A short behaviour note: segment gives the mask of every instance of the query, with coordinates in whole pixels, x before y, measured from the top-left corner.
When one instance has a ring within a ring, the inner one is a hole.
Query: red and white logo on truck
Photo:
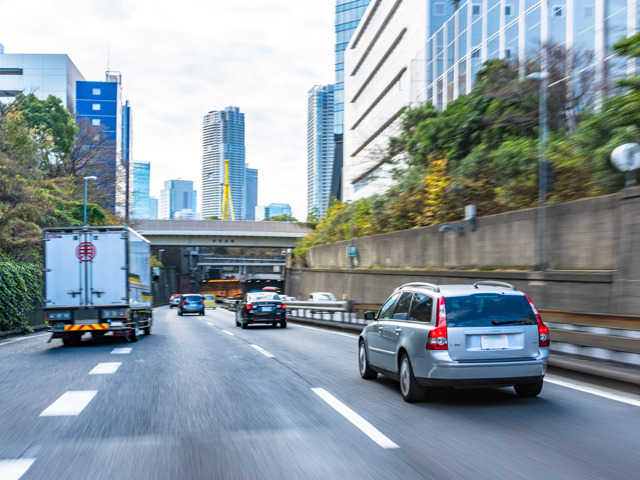
[[[76,257],[82,262],[87,262],[91,261],[95,258],[96,254],[96,249],[94,244],[90,242],[81,242],[76,248]]]

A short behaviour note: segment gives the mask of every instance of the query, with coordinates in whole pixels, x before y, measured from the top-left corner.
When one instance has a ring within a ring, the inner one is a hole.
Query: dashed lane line
[[[230,336],[234,336],[235,334],[227,330],[222,330],[222,332]]]
[[[88,374],[93,375],[114,374],[118,370],[122,363],[120,362],[103,362],[96,365]]]
[[[258,345],[252,344],[250,344],[250,346],[268,358],[274,358],[274,355],[269,352]]]
[[[301,328],[318,331],[321,332],[346,337],[353,339],[357,338],[357,333],[350,334],[321,328],[302,325],[298,324],[300,323],[295,323],[295,327],[297,328]]]
[[[59,398],[42,412],[39,416],[75,416],[79,415],[94,397],[97,393],[97,390],[88,390],[86,391],[69,391],[60,396]]]
[[[376,428],[362,417],[323,388],[312,388],[312,391],[330,406],[381,447],[387,449],[395,449],[400,447],[383,434]]]
[[[130,354],[132,350],[132,348],[130,347],[121,347],[119,348],[114,348],[111,353],[112,354],[117,354],[115,355],[121,354],[119,355],[126,354]]]
[[[638,407],[640,407],[640,400],[636,397],[625,395],[586,384],[566,380],[550,375],[546,375],[543,381],[550,383],[572,389],[622,403]]]
[[[35,458],[23,458],[19,459],[0,459],[0,478],[3,480],[18,480],[26,473],[35,460]]]

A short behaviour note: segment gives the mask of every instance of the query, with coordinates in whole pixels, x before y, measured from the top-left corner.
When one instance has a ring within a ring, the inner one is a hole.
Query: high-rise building
[[[131,216],[134,219],[147,219],[151,218],[150,185],[150,163],[146,162],[133,162],[132,165],[133,172],[131,185],[132,184]]]
[[[0,101],[6,103],[12,101],[15,96],[21,93],[27,95],[31,93],[44,100],[50,95],[60,98],[64,107],[74,113],[76,106],[76,81],[84,80],[83,76],[68,56],[64,54],[20,54],[4,53],[4,47],[0,51]]]
[[[246,166],[245,161],[245,117],[238,107],[228,107],[223,110],[209,112],[203,117],[202,132],[202,213],[203,218],[214,216],[222,218],[223,196],[223,187],[225,179],[225,160],[229,160],[229,181],[234,212],[236,219],[246,219],[245,203]]]
[[[308,93],[307,146],[307,212],[323,218],[330,204],[335,145],[334,140],[334,85],[314,86]]]
[[[158,199],[154,197],[149,197],[150,203],[150,214],[149,218],[152,219],[158,219],[159,201]]]
[[[257,205],[258,193],[258,169],[246,168],[246,179],[245,186],[246,184],[245,199],[245,220],[255,220],[255,209]]]
[[[255,211],[256,220],[259,221],[270,218],[285,215],[292,216],[292,209],[290,205],[286,203],[272,203],[266,206],[256,206]]]
[[[331,189],[331,197],[342,200],[342,175],[343,159],[344,103],[344,52],[365,11],[371,0],[336,0],[335,15],[335,33],[336,37],[335,50],[335,82],[334,101],[335,121],[334,130],[335,140],[333,169]]]
[[[126,192],[126,167],[122,159],[123,116],[121,74],[113,72],[106,72],[106,81],[76,81],[76,120],[80,126],[81,130],[89,126],[100,132],[102,139],[91,147],[100,150],[99,167],[98,171],[92,173],[98,177],[98,186],[106,195],[107,200],[102,204],[106,209],[124,216]],[[127,132],[127,142],[131,141],[130,136]],[[126,153],[130,157],[129,146]]]
[[[640,25],[640,2],[636,0],[560,0],[554,3],[543,0],[462,0],[458,2],[413,0],[382,0],[370,3],[345,52],[344,59],[345,70],[343,199],[358,199],[382,192],[392,184],[391,161],[402,163],[402,158],[390,158],[386,155],[389,138],[399,133],[402,114],[407,107],[427,102],[442,110],[458,97],[471,92],[477,73],[488,59],[501,59],[518,63],[521,79],[526,75],[527,62],[538,65],[546,46],[561,47],[573,61],[564,66],[569,92],[585,84],[596,87],[595,105],[604,93],[603,87],[626,75],[638,74],[639,62],[613,55],[613,45],[622,38],[637,33]]]
[[[182,180],[169,180],[164,182],[164,187],[161,191],[159,211],[159,218],[164,219],[174,219],[177,211],[188,210],[196,211],[196,193],[193,188],[193,182]]]

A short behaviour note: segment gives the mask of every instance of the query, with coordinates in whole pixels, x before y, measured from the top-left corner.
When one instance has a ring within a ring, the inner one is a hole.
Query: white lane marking
[[[42,412],[39,416],[72,416],[79,415],[86,406],[87,406],[97,393],[95,390],[90,390],[86,391],[69,391],[60,396],[59,398]]]
[[[23,458],[21,459],[6,459],[4,460],[0,459],[0,478],[4,480],[19,480],[35,461],[35,458]]]
[[[295,323],[295,327],[293,328],[302,328],[331,334],[341,336],[347,337],[353,339],[357,338],[357,333],[350,334],[346,333],[339,332],[327,329],[324,329],[320,328],[301,325],[297,323]]]
[[[111,374],[115,373],[121,365],[121,362],[102,362],[95,366],[89,373],[90,375]]]
[[[32,335],[15,339],[9,340],[4,342],[0,342],[0,346],[6,345],[34,338],[42,337],[50,334],[46,333],[44,334]]]
[[[214,323],[212,322],[206,322],[209,324],[207,325],[214,326]]]
[[[261,353],[265,356],[269,358],[274,358],[274,355],[267,351],[261,347],[257,345],[253,344],[249,345],[256,350]]]
[[[119,348],[114,348],[111,353],[112,354],[130,354],[132,350],[132,348],[128,347],[123,347]]]
[[[226,330],[222,330],[222,332],[228,335],[233,336],[234,336],[234,333],[231,332]]]
[[[588,385],[571,381],[563,380],[554,376],[546,375],[543,381],[557,385],[598,396],[604,398],[615,401],[638,407],[640,407],[640,400],[631,396],[618,393],[593,386]]]
[[[387,449],[392,449],[399,448],[399,446],[383,434],[371,424],[350,408],[340,401],[327,391],[321,388],[312,388],[312,391],[344,417],[371,439],[381,447]]]

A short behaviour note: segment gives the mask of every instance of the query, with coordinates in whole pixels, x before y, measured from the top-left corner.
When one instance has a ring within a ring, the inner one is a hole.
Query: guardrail
[[[640,317],[587,313],[583,314],[543,310],[541,313],[551,332],[551,346],[550,365],[558,367],[636,384],[640,384]],[[311,323],[358,332],[369,323],[363,317],[364,311],[377,311],[381,304],[360,304],[350,301],[343,302],[288,302],[288,318],[292,321]]]

